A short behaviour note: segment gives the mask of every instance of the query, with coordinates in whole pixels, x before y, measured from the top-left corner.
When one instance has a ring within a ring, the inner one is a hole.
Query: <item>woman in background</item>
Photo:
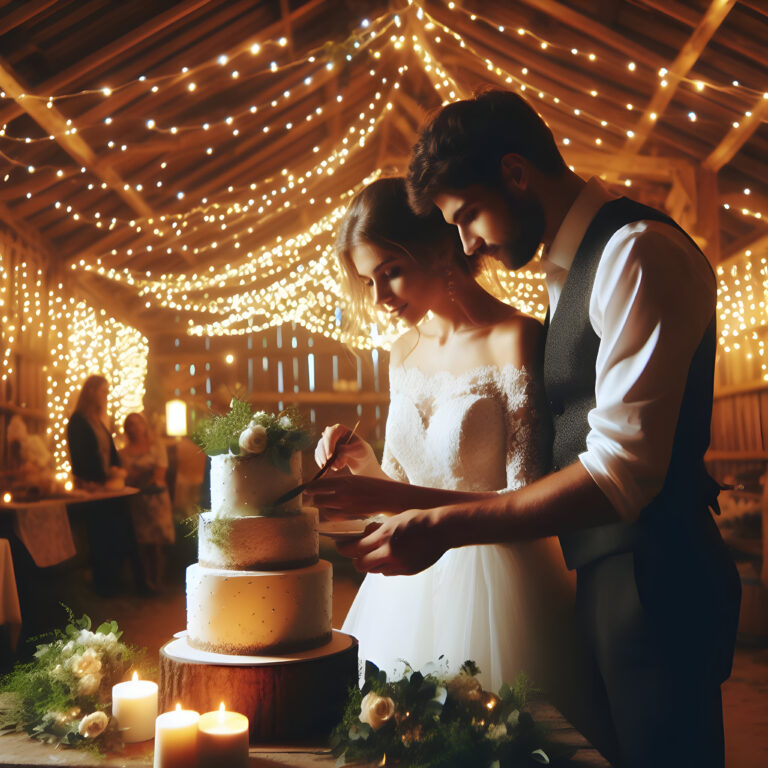
[[[123,486],[125,475],[110,431],[107,409],[109,386],[106,378],[100,375],[91,375],[84,382],[73,413],[67,426],[67,438],[73,474],[77,487],[91,489]],[[119,590],[122,564],[126,556],[130,559],[138,592],[145,591],[137,554],[135,537],[126,498],[116,498],[72,506],[71,511],[85,516],[94,591],[101,596],[112,596]]]
[[[138,413],[130,413],[124,421],[124,431],[129,443],[120,452],[120,457],[127,473],[126,484],[140,489],[140,493],[130,499],[131,512],[144,579],[147,589],[154,592],[160,591],[163,586],[166,560],[165,547],[175,541],[171,502],[165,480],[168,463],[167,453],[162,443],[152,439],[145,417]]]

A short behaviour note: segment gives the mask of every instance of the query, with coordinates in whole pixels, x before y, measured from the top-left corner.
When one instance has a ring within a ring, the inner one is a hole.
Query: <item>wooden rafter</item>
[[[86,167],[96,176],[106,183],[136,212],[143,216],[152,216],[152,210],[135,190],[131,189],[109,164],[99,159],[92,149],[78,133],[71,133],[66,120],[55,107],[47,108],[40,99],[28,96],[28,92],[16,78],[12,70],[0,59],[0,87],[19,104],[22,109],[34,119],[47,134],[53,135],[58,145],[81,165]]]
[[[711,39],[734,5],[736,0],[711,0],[709,7],[703,17],[670,66],[667,74],[657,87],[655,92],[638,123],[633,136],[629,137],[625,144],[625,152],[638,153],[646,141],[658,119],[664,112],[671,101],[681,81],[690,71]]]
[[[56,3],[58,0],[28,0],[14,10],[4,16],[0,22],[0,35],[5,34],[23,24]]]
[[[729,162],[739,150],[757,130],[761,124],[768,116],[768,99],[764,96],[759,98],[751,110],[751,114],[738,121],[738,125],[732,127],[706,159],[703,165],[713,171],[717,171]]]
[[[169,10],[154,17],[150,21],[82,59],[72,66],[61,71],[51,78],[37,86],[36,91],[48,95],[53,94],[92,71],[120,57],[142,42],[169,26],[173,25],[191,13],[206,5],[210,0],[187,0],[174,6]],[[0,124],[7,123],[25,111],[21,104],[11,105],[0,111]]]

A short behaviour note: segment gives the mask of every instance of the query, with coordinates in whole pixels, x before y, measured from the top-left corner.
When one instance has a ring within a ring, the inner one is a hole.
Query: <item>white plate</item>
[[[364,535],[366,527],[372,523],[380,524],[382,520],[382,516],[375,516],[370,518],[360,519],[355,519],[336,521],[324,521],[319,523],[318,530],[319,534],[337,541],[351,540],[360,538]]]

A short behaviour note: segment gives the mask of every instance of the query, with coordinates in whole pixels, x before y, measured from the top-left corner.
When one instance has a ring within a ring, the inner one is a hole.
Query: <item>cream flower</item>
[[[86,674],[79,679],[78,686],[78,691],[80,695],[86,695],[84,696],[95,694],[99,689],[101,682],[101,674]]]
[[[90,647],[80,657],[76,656],[72,657],[72,670],[77,677],[82,678],[88,675],[95,675],[101,673],[102,664],[99,654]]]
[[[262,453],[266,449],[267,443],[267,432],[265,428],[258,424],[251,424],[239,435],[239,445],[242,451],[247,453],[258,454]]]
[[[359,718],[363,723],[367,723],[375,731],[382,727],[385,723],[391,719],[395,711],[395,706],[393,700],[388,697],[382,697],[371,691],[365,695],[361,703],[361,710]]]
[[[282,428],[287,429],[291,429],[293,425],[291,420],[289,416],[285,415],[280,418],[278,423]]]
[[[81,721],[78,728],[79,733],[86,738],[93,739],[97,737],[104,731],[108,724],[109,720],[108,716],[102,711],[96,711],[84,717]]]

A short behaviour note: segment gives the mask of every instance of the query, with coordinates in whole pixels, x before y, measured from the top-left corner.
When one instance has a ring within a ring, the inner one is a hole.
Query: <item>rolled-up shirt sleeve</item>
[[[661,491],[669,464],[678,415],[691,361],[716,307],[716,279],[705,258],[679,230],[661,222],[641,221],[619,229],[607,244],[596,274],[590,301],[590,321],[600,341],[596,365],[596,405],[588,415],[589,430],[585,450],[578,459],[624,520],[635,521],[641,510]]]

